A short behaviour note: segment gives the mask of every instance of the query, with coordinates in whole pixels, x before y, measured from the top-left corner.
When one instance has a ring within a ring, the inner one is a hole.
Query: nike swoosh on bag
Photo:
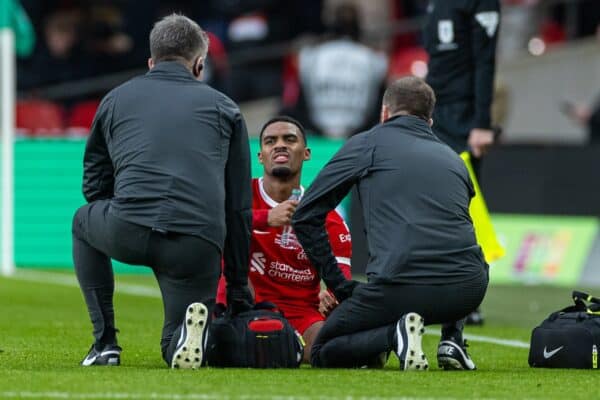
[[[549,359],[550,358],[560,351],[565,346],[561,346],[548,352],[545,346],[543,352],[543,356],[545,359]]]

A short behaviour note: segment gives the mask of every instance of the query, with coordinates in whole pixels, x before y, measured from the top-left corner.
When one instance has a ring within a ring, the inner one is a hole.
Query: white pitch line
[[[52,391],[46,392],[20,392],[9,391],[5,392],[0,392],[0,398],[20,398],[75,399],[85,400],[89,399],[112,400],[133,400],[142,399],[171,400],[228,400],[232,399],[249,400],[453,400],[456,398],[446,397],[412,397],[352,396],[284,396],[247,395],[232,396],[221,393],[209,394],[185,394],[163,393],[134,393],[118,392],[96,393],[76,393]]]
[[[515,340],[497,338],[479,335],[465,334],[464,338],[474,342],[478,342],[489,343],[504,346],[518,348],[529,349],[530,345],[528,342],[526,342]]]
[[[9,278],[18,280],[29,281],[39,283],[48,283],[79,288],[78,283],[74,275],[61,274],[49,272],[43,272],[21,269],[17,269],[17,273]],[[116,282],[116,292],[135,296],[157,298],[162,297],[159,290],[148,286],[122,283]],[[475,342],[489,343],[508,347],[529,349],[529,343],[522,341],[498,338],[480,335],[466,334],[463,336],[469,340]],[[427,329],[425,334],[432,335],[439,335],[439,332]]]
[[[526,342],[515,340],[505,339],[479,335],[467,334],[463,334],[464,338],[470,341],[476,342],[489,343],[509,347],[529,349],[530,345]],[[439,331],[435,331],[427,328],[425,334],[434,336],[438,336],[440,335]]]
[[[41,272],[21,269],[17,269],[17,273],[8,279],[12,279],[40,283],[47,283],[59,285],[79,288],[79,285],[75,276],[76,275],[71,275],[48,272]],[[129,284],[116,282],[115,292],[136,296],[145,297],[160,298],[161,296],[160,291],[155,288],[143,285]]]

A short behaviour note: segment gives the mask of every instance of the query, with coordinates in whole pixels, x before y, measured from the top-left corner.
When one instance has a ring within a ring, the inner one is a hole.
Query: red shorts
[[[279,307],[290,324],[302,335],[312,325],[317,322],[324,321],[325,317],[320,314],[318,310],[306,305],[298,305],[296,306],[287,304],[289,305],[279,305]]]

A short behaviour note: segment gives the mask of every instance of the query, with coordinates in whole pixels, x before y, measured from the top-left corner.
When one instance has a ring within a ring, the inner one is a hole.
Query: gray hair
[[[174,13],[163,18],[156,22],[150,34],[150,50],[152,59],[156,62],[168,60],[173,60],[182,59],[188,62],[192,62],[198,57],[205,57],[208,50],[209,42],[208,34],[195,22],[186,16]]]
[[[382,103],[389,108],[390,113],[394,114],[401,111],[426,120],[430,119],[436,102],[436,98],[433,90],[424,80],[411,76],[399,79],[389,85],[384,94]]]

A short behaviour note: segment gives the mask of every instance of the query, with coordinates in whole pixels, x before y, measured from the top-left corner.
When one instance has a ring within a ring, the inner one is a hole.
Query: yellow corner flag
[[[486,262],[490,263],[499,259],[505,255],[505,250],[499,242],[495,231],[484,199],[472,167],[469,153],[464,152],[460,155],[463,160],[467,168],[475,190],[475,195],[471,201],[469,210],[473,223],[477,241],[483,251]]]

